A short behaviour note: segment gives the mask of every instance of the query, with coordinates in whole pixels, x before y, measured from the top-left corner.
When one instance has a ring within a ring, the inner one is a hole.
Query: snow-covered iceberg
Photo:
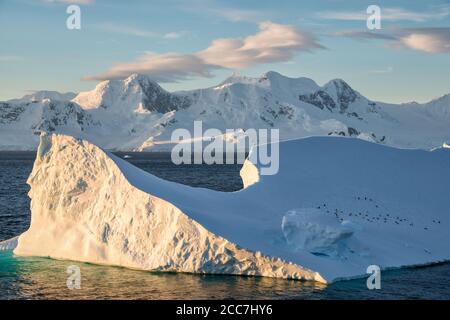
[[[337,279],[364,275],[368,266],[375,264],[383,268],[425,264],[450,259],[450,210],[448,200],[450,185],[450,153],[448,149],[429,151],[395,149],[360,140],[334,137],[318,137],[280,142],[280,171],[274,176],[259,176],[259,166],[247,160],[241,171],[245,189],[229,193],[187,186],[163,180],[141,170],[89,142],[62,135],[42,136],[37,158],[29,178],[32,216],[30,229],[19,237],[14,253],[18,255],[44,256],[147,270],[252,275],[330,282]]]

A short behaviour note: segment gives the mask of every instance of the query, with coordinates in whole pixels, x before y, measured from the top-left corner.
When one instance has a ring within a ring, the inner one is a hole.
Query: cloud
[[[214,40],[206,49],[190,54],[168,53],[164,54],[146,53],[134,62],[117,64],[102,74],[84,77],[84,80],[99,80],[123,78],[133,73],[140,73],[149,75],[157,81],[162,82],[173,82],[196,76],[209,77],[213,69],[240,69],[259,64],[281,62],[286,62],[292,59],[300,51],[311,51],[324,48],[308,33],[300,31],[293,26],[278,24],[267,21],[259,24],[259,33],[243,38],[223,38]]]
[[[95,2],[95,0],[43,0],[44,2],[49,3],[56,3],[73,4],[91,4]]]
[[[180,31],[182,32],[170,32],[163,35],[163,38],[166,39],[178,39],[186,35],[188,33],[184,31]]]
[[[106,22],[108,23],[104,23],[96,24],[95,27],[100,30],[113,33],[118,34],[133,36],[147,38],[159,38],[171,40],[178,39],[186,35],[187,33],[186,31],[174,32],[169,32],[164,34],[143,29],[131,26],[121,24],[113,23]]]
[[[445,53],[450,54],[450,28],[429,28],[425,29],[409,29],[402,35],[401,35],[399,40],[402,45],[411,49],[422,51],[428,53]]]
[[[229,21],[234,22],[258,22],[264,19],[261,13],[257,11],[232,8],[209,8],[205,9],[211,14],[221,17]]]
[[[0,62],[10,62],[21,61],[22,59],[23,58],[19,56],[9,55],[0,55]]]
[[[216,1],[212,0],[191,0],[188,2],[182,0],[178,7],[182,10],[191,13],[198,14],[202,16],[212,16],[216,17],[232,22],[247,22],[258,23],[262,21],[267,19],[267,15],[258,10],[246,9],[227,6],[220,4]]]
[[[376,74],[381,74],[392,73],[393,71],[393,67],[391,66],[387,66],[389,67],[377,69],[371,70],[370,69],[369,73]]]
[[[342,31],[334,33],[335,36],[345,37],[350,38],[362,40],[369,40],[373,39],[384,40],[396,40],[397,38],[396,36],[384,33],[373,31],[358,31],[351,30],[347,31]]]
[[[220,39],[214,40],[208,48],[197,54],[206,61],[211,64],[233,69],[241,69],[256,64],[276,62],[284,62],[292,59],[295,54],[300,51],[310,51],[314,49],[324,48],[309,34],[300,32],[295,27],[269,22],[264,22],[259,25],[260,30],[257,34],[241,39]]]
[[[201,59],[195,55],[170,53],[166,54],[160,54],[146,53],[137,60],[137,61],[129,63],[120,63],[115,65],[104,73],[97,75],[84,77],[83,80],[96,80],[117,79],[124,78],[134,73],[138,73],[150,75],[155,81],[162,82],[174,82],[194,76],[211,77],[210,70],[214,69],[217,66],[208,65]]]
[[[398,48],[407,48],[432,54],[443,53],[450,54],[450,28],[403,28],[401,29],[394,29],[387,33],[363,31],[347,31],[336,33],[336,35],[346,37],[357,39],[375,40],[383,40],[388,41],[389,47]]]
[[[157,37],[160,35],[157,33],[138,28],[114,23],[102,23],[96,25],[97,28],[102,30],[105,31],[120,34],[136,36],[141,37]]]
[[[440,6],[432,11],[426,12],[417,12],[399,8],[387,8],[381,7],[381,19],[387,21],[403,21],[424,22],[430,20],[436,20],[445,18],[450,15],[450,6]],[[352,21],[365,21],[369,16],[365,9],[358,11],[331,11],[317,12],[316,17],[323,19],[337,20]]]

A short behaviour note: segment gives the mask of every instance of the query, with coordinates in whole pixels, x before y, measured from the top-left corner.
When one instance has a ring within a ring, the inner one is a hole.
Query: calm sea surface
[[[40,258],[28,258],[16,257],[10,252],[0,252],[0,299],[187,299],[365,299],[450,299],[450,263],[421,268],[410,268],[382,272],[382,290],[368,290],[364,279],[337,282],[328,286],[316,283],[252,277],[197,275],[147,272],[130,270],[122,268]],[[31,171],[35,154],[28,152],[0,152],[0,241],[10,238],[26,230],[29,226],[30,218],[27,178]],[[242,188],[238,165],[172,165],[169,154],[145,154],[126,153],[132,157],[127,160],[137,166],[162,178],[194,186],[199,186],[224,191],[233,191]],[[69,290],[66,285],[67,277],[67,267],[74,264],[80,267],[82,277],[80,290]]]

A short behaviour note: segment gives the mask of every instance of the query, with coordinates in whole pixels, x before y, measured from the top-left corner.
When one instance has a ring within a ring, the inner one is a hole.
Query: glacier
[[[398,149],[352,138],[330,137],[314,137],[280,142],[280,172],[271,176],[260,175],[260,165],[247,160],[240,171],[245,189],[235,192],[223,192],[191,187],[164,180],[139,169],[88,141],[60,134],[42,134],[35,165],[29,178],[32,217],[30,228],[16,239],[0,245],[14,250],[14,254],[22,256],[39,256],[126,267],[140,270],[261,276],[328,282],[365,275],[368,265],[379,265],[382,269],[447,261],[450,257],[450,210],[448,204],[448,192],[450,185],[450,151],[444,148],[431,151]]]

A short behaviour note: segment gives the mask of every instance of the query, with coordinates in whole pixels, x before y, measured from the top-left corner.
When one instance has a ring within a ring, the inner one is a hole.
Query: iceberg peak
[[[450,153],[395,149],[359,140],[334,137],[318,137],[280,142],[280,172],[272,176],[259,175],[260,164],[244,165],[242,175],[246,189],[230,193],[186,186],[163,180],[141,170],[88,142],[63,135],[43,135],[38,158],[29,179],[32,217],[30,228],[18,238],[14,254],[39,256],[121,266],[144,270],[251,275],[329,282],[338,279],[365,275],[368,265],[377,264],[383,268],[426,264],[450,259],[447,198],[439,196],[448,192],[450,177]],[[391,186],[384,183],[393,176],[397,177]]]
[[[260,276],[310,280],[326,282],[317,272],[272,256],[241,247],[221,236],[213,233],[170,201],[149,191],[155,189],[165,190],[174,194],[187,192],[192,194],[192,189],[159,179],[132,166],[123,160],[105,152],[89,142],[62,135],[42,135],[39,157],[29,178],[32,218],[30,228],[18,238],[14,253],[23,256],[38,256],[120,266],[143,270]]]

